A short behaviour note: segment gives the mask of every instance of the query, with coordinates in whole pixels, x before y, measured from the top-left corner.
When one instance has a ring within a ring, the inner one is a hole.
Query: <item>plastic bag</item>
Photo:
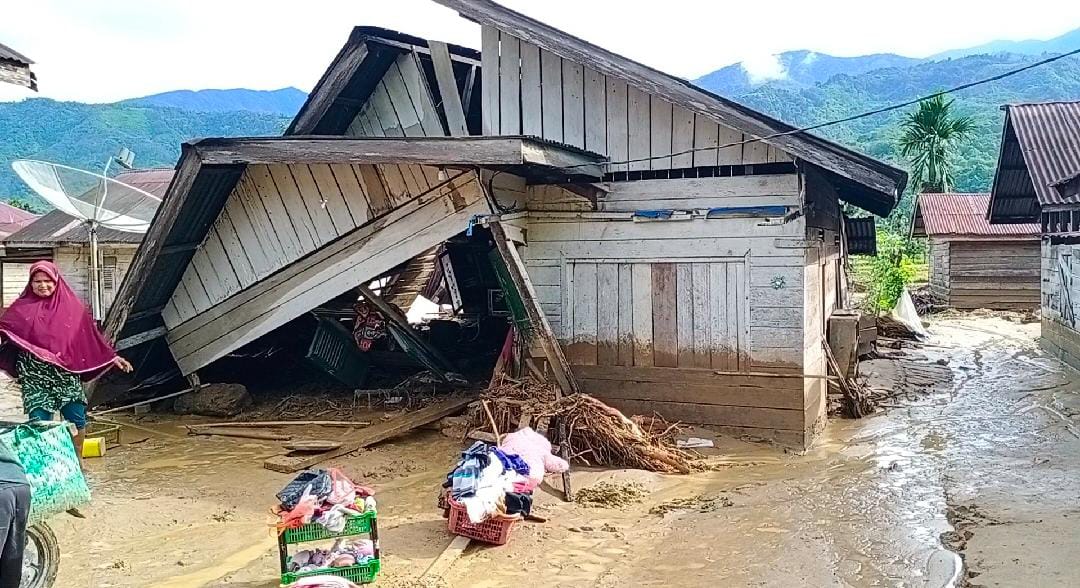
[[[306,489],[310,487],[310,494],[316,497],[321,503],[331,492],[333,487],[330,475],[325,470],[307,471],[301,473],[281,490],[277,495],[281,505],[286,510],[294,509]]]
[[[0,440],[10,447],[22,465],[32,489],[32,499],[29,524],[35,524],[53,515],[84,505],[90,501],[91,494],[79,462],[70,433],[64,423],[38,423],[22,424],[0,435]]]

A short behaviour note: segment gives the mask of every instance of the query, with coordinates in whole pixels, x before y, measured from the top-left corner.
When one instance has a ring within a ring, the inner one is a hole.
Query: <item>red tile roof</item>
[[[913,236],[1002,236],[1033,237],[1040,235],[1040,227],[1037,223],[1021,224],[990,224],[986,217],[990,199],[990,193],[925,193],[919,195],[913,217],[912,232]]]

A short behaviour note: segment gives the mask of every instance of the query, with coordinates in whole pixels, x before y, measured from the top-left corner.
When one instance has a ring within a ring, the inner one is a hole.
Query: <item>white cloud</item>
[[[755,85],[773,80],[786,79],[788,76],[786,68],[780,61],[778,56],[774,54],[763,54],[749,57],[743,60],[740,64],[748,76],[751,83]]]

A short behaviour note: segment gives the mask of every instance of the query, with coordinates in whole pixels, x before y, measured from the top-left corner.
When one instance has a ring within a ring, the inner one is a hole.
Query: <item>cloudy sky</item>
[[[177,89],[234,88],[274,89],[293,86],[309,91],[355,25],[375,25],[477,48],[480,27],[427,0],[36,0],[4,3],[0,40],[35,61],[42,96],[68,100],[104,102]],[[993,9],[980,0],[910,0],[886,3],[879,0],[776,0],[767,3],[706,0],[672,0],[639,4],[622,0],[503,0],[506,5],[600,45],[676,75],[692,78],[743,59],[767,72],[771,54],[794,49],[807,49],[844,56],[889,52],[918,57],[998,39],[1046,39],[1080,26],[1080,3],[1073,0],[1026,0],[1023,11]],[[13,87],[1,87],[0,100],[16,99],[33,94]]]

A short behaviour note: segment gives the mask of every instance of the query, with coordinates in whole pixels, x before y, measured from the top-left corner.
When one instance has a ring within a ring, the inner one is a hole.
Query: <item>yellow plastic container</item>
[[[95,437],[93,438],[87,438],[83,440],[82,457],[86,458],[93,457],[100,457],[105,455],[106,451],[106,442],[104,437]]]

